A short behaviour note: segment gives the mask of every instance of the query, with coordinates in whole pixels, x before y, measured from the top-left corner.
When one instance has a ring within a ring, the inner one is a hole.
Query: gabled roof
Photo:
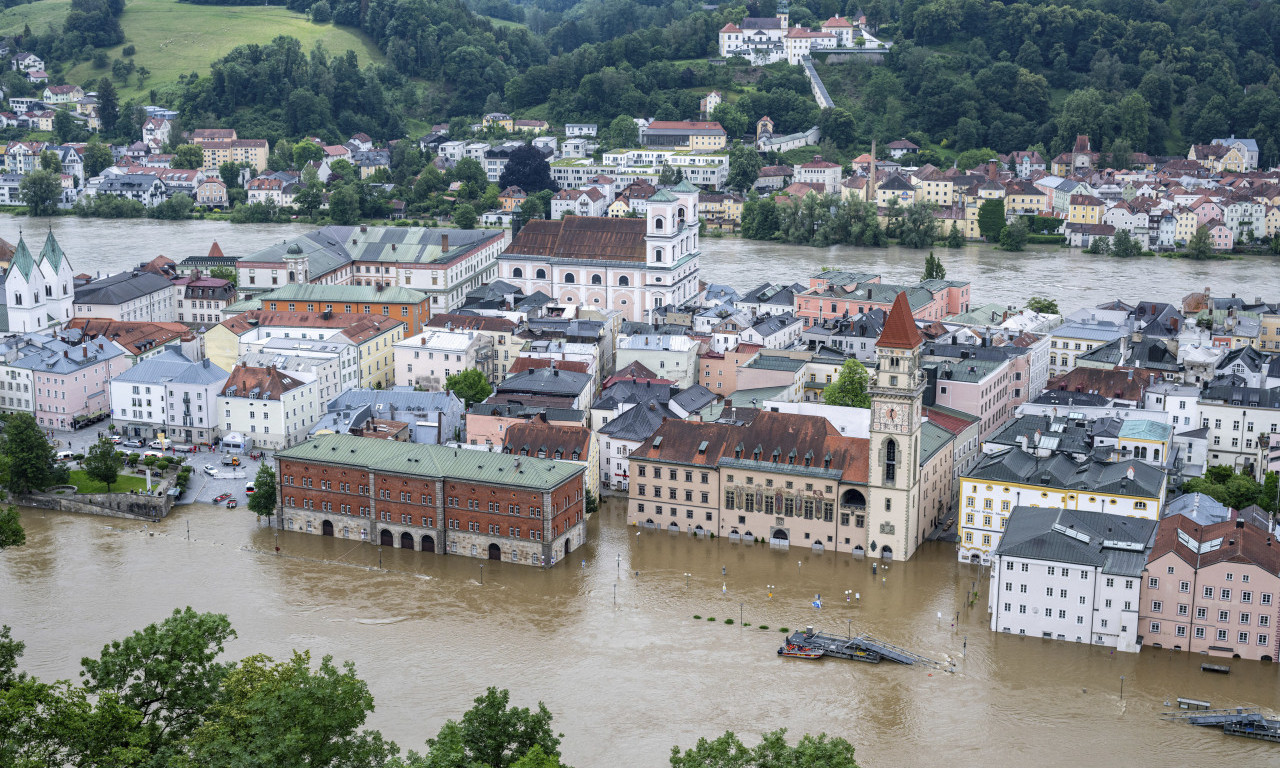
[[[218,396],[249,398],[256,400],[281,400],[284,393],[302,386],[304,382],[273,367],[259,367],[243,365],[237,365],[229,375]]]
[[[558,221],[536,220],[527,222],[502,255],[581,259],[644,262],[646,221],[641,219],[574,216]]]
[[[905,349],[914,349],[924,343],[917,327],[905,292],[900,292],[895,299],[882,333],[876,345],[878,347]]]

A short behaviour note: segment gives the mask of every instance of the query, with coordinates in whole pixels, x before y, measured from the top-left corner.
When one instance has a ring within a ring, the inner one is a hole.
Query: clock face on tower
[[[910,422],[904,404],[876,403],[874,409],[875,429],[882,431],[905,433],[908,431]]]

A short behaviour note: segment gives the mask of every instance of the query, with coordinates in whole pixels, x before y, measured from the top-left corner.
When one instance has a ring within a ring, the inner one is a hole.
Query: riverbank
[[[939,755],[958,768],[1033,762],[1050,768],[1130,763],[1185,764],[1187,755],[1213,750],[1215,759],[1249,765],[1259,759],[1258,744],[1159,720],[1165,701],[1184,695],[1221,705],[1280,707],[1280,665],[1235,661],[1232,676],[1203,675],[1200,656],[1152,649],[1128,655],[1084,645],[991,633],[987,627],[985,570],[956,562],[953,546],[928,543],[913,560],[871,573],[869,561],[797,548],[788,550],[629,528],[619,505],[610,500],[589,522],[588,543],[570,560],[546,571],[488,561],[480,584],[479,562],[262,527],[251,512],[200,504],[176,508],[167,519],[146,524],[24,509],[28,544],[0,556],[0,579],[7,586],[0,617],[28,647],[23,665],[43,679],[76,677],[79,658],[183,605],[228,614],[240,637],[227,648],[231,658],[262,651],[280,660],[296,647],[354,662],[377,701],[369,723],[404,748],[417,748],[489,685],[507,686],[518,703],[545,702],[565,728],[564,758],[569,765],[598,766],[622,759],[638,768],[665,767],[672,743],[685,747],[731,728],[751,744],[759,733],[786,725],[791,736],[824,731],[850,739],[864,768],[919,768],[936,764]],[[864,631],[923,654],[957,660],[955,676],[900,665],[779,659],[780,628],[810,626],[836,633]],[[460,636],[484,636],[481,644],[458,645]],[[48,611],[48,594],[59,594],[59,611]],[[972,609],[965,598],[975,588],[983,594]],[[815,594],[824,596],[821,612],[809,606]]]

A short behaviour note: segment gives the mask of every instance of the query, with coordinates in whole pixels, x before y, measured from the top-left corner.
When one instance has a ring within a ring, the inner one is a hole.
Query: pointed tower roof
[[[24,239],[20,236],[19,242],[16,247],[10,267],[10,271],[17,271],[22,274],[24,278],[29,279],[35,266],[35,261],[31,255]]]
[[[914,322],[914,318],[905,292],[900,292],[897,296],[887,318],[881,335],[875,346],[900,349],[913,349],[923,344],[923,338]]]
[[[63,265],[65,258],[63,251],[50,230],[47,235],[46,240],[39,256],[39,261],[48,261],[52,267],[55,273],[59,272]]]
[[[212,244],[207,257],[214,258],[224,258],[224,255],[215,239]]]
[[[676,186],[672,188],[672,191],[676,193],[689,193],[698,192],[697,188],[690,183],[687,178],[681,180]]]

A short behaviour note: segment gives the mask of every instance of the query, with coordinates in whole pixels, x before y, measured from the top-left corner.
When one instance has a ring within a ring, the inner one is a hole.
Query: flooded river
[[[1003,252],[984,244],[971,244],[959,249],[934,248],[946,267],[949,278],[973,282],[973,303],[1023,304],[1032,295],[1056,298],[1065,311],[1121,297],[1130,300],[1153,299],[1176,302],[1188,293],[1210,286],[1215,294],[1280,299],[1280,258],[1260,255],[1239,255],[1228,261],[1200,262],[1159,258],[1121,259],[1086,254],[1078,249],[1040,248],[1018,253]],[[163,254],[178,262],[189,256],[206,254],[215,239],[227,256],[242,257],[273,243],[314,229],[309,225],[238,225],[217,221],[100,220],[65,217],[39,220],[0,214],[0,237],[15,241],[20,226],[39,244],[50,226],[78,272],[118,272]],[[882,274],[885,283],[915,283],[922,277],[926,252],[899,248],[800,247],[731,238],[702,238],[702,279],[746,290],[767,282],[803,282],[826,266]]]
[[[359,543],[258,527],[251,513],[200,505],[184,508],[144,532],[143,523],[26,510],[28,544],[0,555],[0,619],[29,644],[23,666],[42,678],[75,677],[79,658],[183,605],[228,614],[240,636],[228,649],[234,658],[261,651],[280,658],[296,647],[354,662],[377,700],[371,723],[403,748],[418,747],[489,685],[507,687],[521,706],[544,700],[555,715],[568,765],[591,768],[619,763],[646,768],[666,765],[670,748],[733,729],[753,742],[759,732],[784,726],[794,734],[824,731],[850,739],[864,768],[960,766],[1196,765],[1275,765],[1275,746],[1159,720],[1165,702],[1184,695],[1224,705],[1280,707],[1280,666],[1234,660],[1230,676],[1204,674],[1199,656],[1149,649],[1137,655],[1041,639],[991,634],[987,629],[985,571],[957,562],[949,545],[929,544],[912,559],[871,576],[870,563],[843,556],[708,540],[625,527],[621,505],[611,500],[590,524],[589,544],[548,572],[505,563],[383,549]],[[779,659],[780,628],[810,625],[843,634],[849,626],[933,657],[955,659],[955,675],[889,664]],[[825,601],[821,612],[809,606],[816,593]],[[860,596],[846,604],[846,589]]]

